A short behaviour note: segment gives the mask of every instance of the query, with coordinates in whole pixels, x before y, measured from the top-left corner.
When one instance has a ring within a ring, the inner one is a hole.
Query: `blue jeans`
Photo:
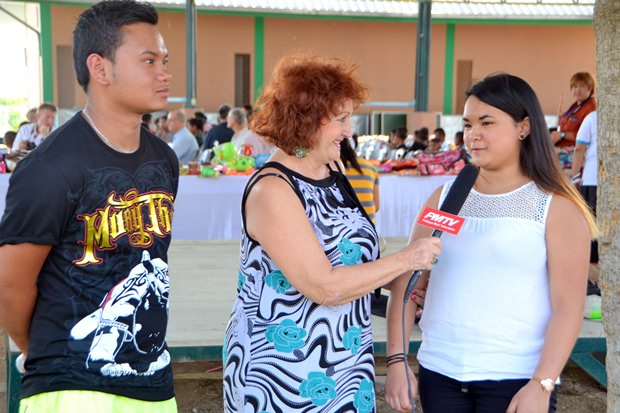
[[[505,413],[513,397],[529,380],[525,379],[516,379],[496,381],[492,380],[461,382],[424,368],[420,364],[419,373],[419,392],[422,408],[425,413]],[[549,409],[549,413],[556,413],[556,390],[551,393]]]

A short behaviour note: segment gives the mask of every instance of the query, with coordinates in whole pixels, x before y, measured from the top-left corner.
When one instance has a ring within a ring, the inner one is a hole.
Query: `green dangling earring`
[[[298,146],[294,148],[294,154],[296,158],[303,158],[307,156],[308,156],[308,151],[305,147],[301,146]]]

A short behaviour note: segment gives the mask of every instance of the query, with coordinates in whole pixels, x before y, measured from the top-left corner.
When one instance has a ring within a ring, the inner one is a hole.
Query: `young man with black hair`
[[[168,101],[170,76],[167,67],[167,49],[157,28],[158,16],[152,5],[131,0],[112,0],[95,4],[80,15],[74,33],[74,60],[78,81],[88,96],[86,107],[53,133],[17,167],[10,182],[4,215],[0,227],[0,321],[22,353],[25,373],[22,383],[20,410],[41,413],[176,412],[170,359],[165,340],[168,315],[169,280],[167,260],[174,200],[178,185],[178,161],[168,145],[140,126],[142,114],[162,110]]]

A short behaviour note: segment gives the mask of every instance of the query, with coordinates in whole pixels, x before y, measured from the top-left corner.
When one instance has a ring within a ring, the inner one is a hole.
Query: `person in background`
[[[186,164],[195,160],[199,148],[195,138],[192,134],[186,127],[186,116],[182,109],[179,109],[169,112],[167,121],[169,129],[172,135],[172,142],[171,146],[177,156],[179,163]]]
[[[439,127],[440,128],[436,128],[433,132],[433,136],[431,136],[431,141],[434,138],[439,140],[440,144],[440,150],[442,151],[449,150],[450,148],[450,143],[445,140],[446,136],[445,130],[443,128]]]
[[[411,148],[410,149],[411,152],[416,152],[421,150],[423,151],[427,148],[428,142],[427,138],[426,140],[425,140],[420,130],[416,130],[415,132],[414,130],[414,140]]]
[[[391,130],[388,140],[388,143],[390,143],[390,145],[395,138],[396,134],[396,128],[395,128]]]
[[[392,130],[390,135],[389,142],[391,149],[395,150],[402,149],[407,150],[405,143],[407,136],[407,129],[403,127],[399,127]]]
[[[425,413],[495,413],[546,413],[555,411],[555,385],[579,335],[588,269],[588,249],[590,238],[597,234],[596,224],[588,208],[557,162],[539,101],[530,86],[520,78],[507,74],[490,75],[467,90],[463,119],[464,141],[480,173],[459,214],[465,220],[457,236],[444,236],[442,253],[432,271],[423,275],[415,288],[427,288],[421,322],[422,344],[418,353],[420,399]],[[388,356],[400,361],[388,366],[385,392],[387,402],[398,411],[411,411],[409,391],[415,394],[418,386],[414,378],[410,389],[405,378],[406,361],[402,337],[410,337],[416,305],[410,301],[405,309],[404,332],[401,326],[403,296],[411,274],[406,273],[393,282],[388,309]],[[434,192],[424,206],[436,209],[441,206],[454,180]],[[430,235],[433,229],[414,223],[411,241]]]
[[[551,132],[551,139],[555,146],[559,147],[572,149],[574,147],[577,133],[585,117],[590,113],[596,109],[595,88],[595,81],[592,75],[587,72],[577,72],[570,78],[570,90],[574,100],[570,107],[559,118],[557,131]]]
[[[454,149],[461,150],[466,150],[466,147],[464,141],[464,132],[462,131],[458,131],[455,133],[454,142]]]
[[[16,164],[20,158],[17,154],[12,151],[12,146],[17,134],[15,131],[6,131],[3,138],[3,143],[6,147],[8,152],[4,157],[4,161],[6,166],[6,172],[12,172],[15,168]]]
[[[356,156],[355,152],[349,143],[349,140],[344,140],[340,146],[340,158],[345,169],[345,173],[365,211],[374,224],[376,221],[376,214],[379,210],[380,205],[379,186],[379,174],[370,162]]]
[[[434,153],[436,153],[442,151],[442,141],[438,138],[433,136],[430,140],[425,152]]]
[[[399,127],[394,130],[394,134],[391,135],[390,142],[391,152],[390,159],[404,159],[409,149],[406,145],[405,142],[408,136],[408,130],[404,127]]]
[[[270,161],[255,173],[246,186],[241,204],[242,222],[240,265],[238,276],[238,293],[226,331],[223,353],[224,362],[223,393],[225,412],[265,411],[272,412],[308,411],[330,413],[374,410],[374,370],[369,293],[402,272],[417,268],[430,268],[432,259],[440,252],[440,239],[423,239],[394,254],[377,260],[379,249],[376,230],[339,166],[341,143],[351,136],[351,117],[353,110],[367,95],[367,90],[353,74],[354,68],[340,60],[287,55],[279,61],[252,117],[252,129],[277,148]],[[293,239],[290,228],[295,228]]]
[[[202,133],[202,140],[203,144],[208,132],[211,128],[212,126],[209,122],[206,115],[201,111],[198,111],[194,112],[194,117],[201,120],[203,124]],[[203,145],[202,143],[201,146]]]
[[[219,124],[211,128],[208,133],[203,146],[200,150],[201,152],[207,149],[211,149],[213,146],[231,141],[234,131],[227,126],[227,120],[228,114],[231,108],[230,105],[224,104],[219,107],[218,112],[219,116],[218,120]]]
[[[597,143],[597,111],[595,110],[586,116],[577,134],[571,174],[573,182],[577,183],[581,194],[595,215],[596,215],[597,201],[598,166]],[[591,242],[590,254],[590,268],[587,295],[600,295],[600,290],[597,285],[599,280],[598,273],[598,244],[596,240]],[[595,303],[600,309],[600,301],[595,298]],[[588,308],[586,308],[586,314],[588,314]]]
[[[37,120],[37,108],[35,107],[30,109],[29,109],[26,114],[26,117],[27,123],[35,123]]]
[[[6,131],[3,137],[3,144],[7,146],[11,150],[12,146],[17,134],[15,131]]]
[[[252,104],[248,103],[245,103],[242,108],[248,121],[250,121],[252,115],[254,111]]]
[[[454,144],[454,149],[459,150],[461,153],[462,159],[464,159],[467,164],[471,163],[471,157],[468,152],[466,146],[464,142],[464,132],[462,131],[458,131],[455,133]]]
[[[48,103],[43,103],[38,107],[36,117],[36,122],[23,125],[19,129],[12,148],[14,151],[21,150],[31,150],[40,145],[43,141],[52,131],[57,108],[52,104]]]
[[[170,354],[166,346],[169,288],[167,253],[170,242],[173,201],[177,193],[179,168],[174,152],[163,142],[141,127],[141,114],[162,110],[167,105],[170,77],[167,67],[167,49],[157,27],[158,15],[153,5],[128,0],[102,1],[84,10],[78,18],[73,35],[73,59],[79,83],[86,94],[86,107],[46,138],[40,146],[19,163],[11,178],[0,228],[0,321],[21,352],[19,368],[25,371],[21,388],[20,412],[55,413],[108,413],[113,412],[176,413]]]
[[[144,114],[141,119],[141,125],[146,129],[152,134],[154,135],[156,132],[156,127],[153,122],[152,119],[152,114],[148,113]]]
[[[203,126],[204,126],[202,118],[192,118],[187,121],[187,127],[191,134],[194,136],[199,147],[200,147],[204,144],[203,137]]]
[[[167,122],[167,113],[159,117],[155,120],[156,131],[155,135],[161,139],[165,142],[169,143],[171,141],[171,137]]]
[[[231,141],[239,151],[244,151],[246,146],[250,146],[252,150],[251,155],[264,154],[270,154],[274,148],[265,141],[265,140],[252,131],[248,129],[247,121],[245,113],[242,108],[232,108],[228,115],[227,125],[235,132]]]

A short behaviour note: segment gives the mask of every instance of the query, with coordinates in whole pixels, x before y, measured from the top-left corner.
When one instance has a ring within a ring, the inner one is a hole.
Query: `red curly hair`
[[[352,100],[355,107],[366,100],[368,95],[368,88],[361,83],[353,73],[358,66],[348,64],[342,60],[293,54],[283,57],[274,68],[271,82],[257,102],[258,108],[251,118],[250,125],[253,131],[275,146],[290,154],[298,147],[313,148],[316,133],[326,119],[336,115],[341,106],[348,100]]]

